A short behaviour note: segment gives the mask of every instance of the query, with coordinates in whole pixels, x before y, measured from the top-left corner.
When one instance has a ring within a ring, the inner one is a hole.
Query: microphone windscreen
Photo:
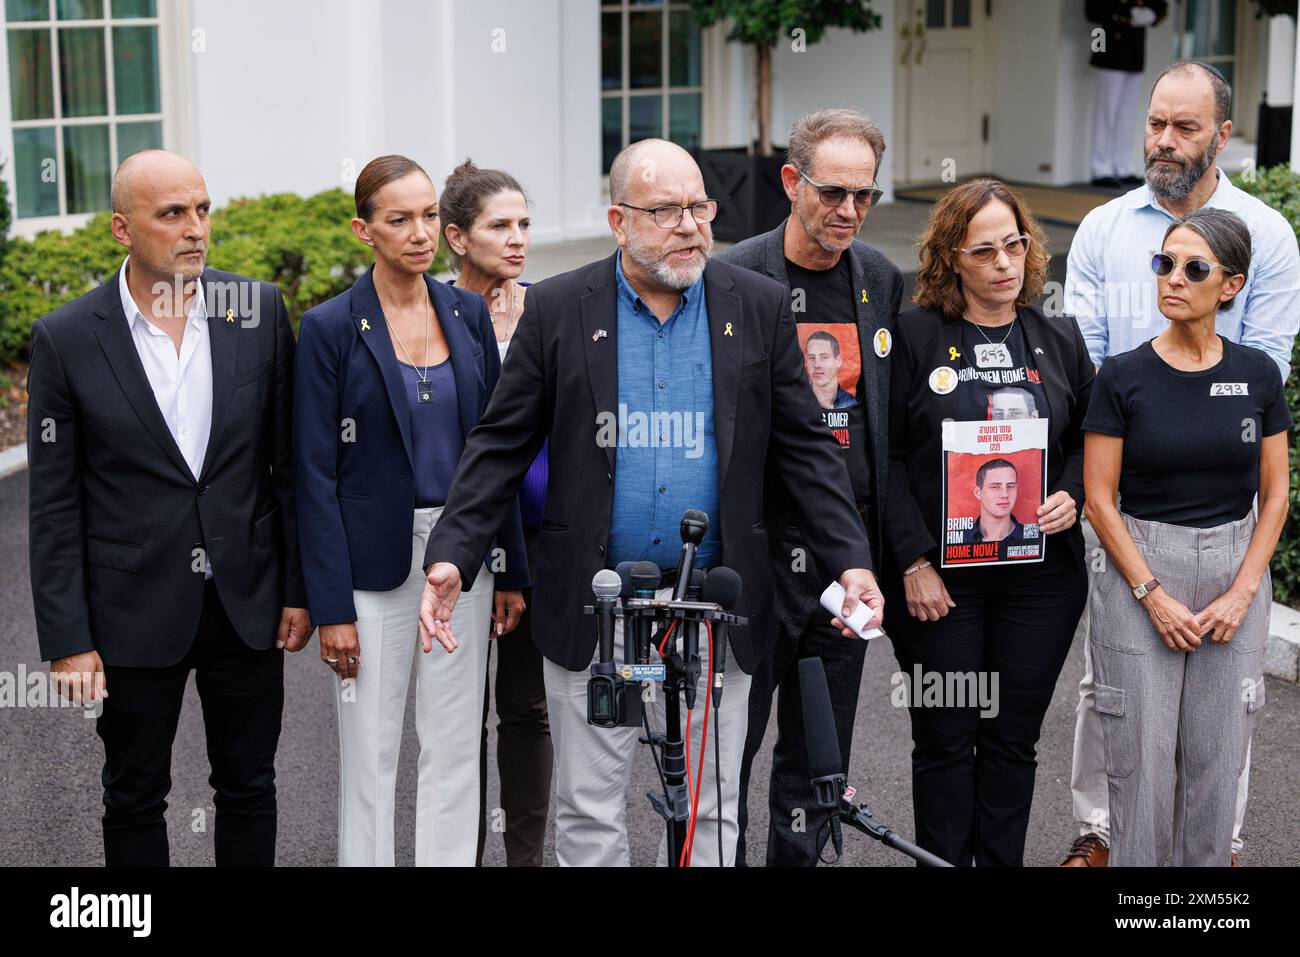
[[[632,571],[635,563],[631,561],[619,562],[615,570],[619,577],[621,582],[620,598],[629,598],[633,597],[633,588],[631,579]]]
[[[709,520],[708,516],[705,512],[695,509],[688,509],[684,513],[680,526],[681,541],[698,545],[704,538],[708,528]]]
[[[725,566],[717,566],[707,572],[703,592],[703,601],[718,604],[722,609],[730,611],[735,608],[739,600],[742,586],[741,579],[737,572]]]
[[[661,577],[661,571],[655,563],[647,561],[642,561],[634,563],[629,577],[633,583],[635,590],[654,592],[659,586]]]
[[[705,572],[703,569],[695,568],[692,570],[687,589],[687,594],[688,600],[700,600],[705,582]]]
[[[799,676],[808,761],[811,778],[819,778],[843,773],[843,769],[836,727],[823,664],[819,657],[802,659],[799,664]]]
[[[593,591],[597,598],[617,598],[622,590],[622,581],[616,571],[608,569],[602,569],[597,572],[592,581]]]

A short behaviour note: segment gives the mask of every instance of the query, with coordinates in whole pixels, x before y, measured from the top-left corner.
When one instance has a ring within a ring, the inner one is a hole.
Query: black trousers
[[[917,844],[957,866],[1021,866],[1036,773],[1036,746],[1045,714],[1087,598],[1087,575],[1062,542],[1048,543],[1049,563],[1056,543],[1058,560],[1049,565],[1002,569],[964,569],[939,571],[956,606],[937,622],[922,622],[908,615],[900,576],[892,575],[886,586],[886,629],[899,664],[913,689],[909,704],[913,737],[912,780]],[[923,697],[925,685],[957,689],[956,676],[972,673],[983,678],[993,706],[983,709],[969,692],[969,682],[961,693]],[[918,667],[923,677],[919,691],[914,680]]]
[[[509,867],[542,867],[553,767],[553,750],[550,734],[541,655],[532,638],[532,588],[524,592],[527,607],[516,630],[493,642],[497,656],[495,693],[485,692],[480,765],[480,814],[478,862],[481,866],[488,825],[486,802],[487,786],[487,722],[494,696],[498,718],[497,762],[501,788],[500,800],[504,819],[503,838]],[[525,525],[525,542],[531,569],[535,569],[539,530]]]
[[[214,831],[215,859],[217,866],[273,866],[277,818],[274,760],[280,732],[283,703],[283,651],[254,651],[241,640],[227,617],[212,581],[207,581],[197,634],[187,655],[177,664],[162,668],[104,667],[108,694],[96,727],[105,749],[103,834],[106,866],[169,866],[169,852],[165,815],[171,783],[172,748],[189,674],[194,671],[202,708],[215,810]]]
[[[772,652],[759,663],[752,677],[747,738],[742,761],[739,798],[737,866],[746,866],[747,799],[753,759],[762,746],[774,698],[777,702],[777,729],[768,794],[769,815],[766,866],[815,866],[829,838],[829,811],[815,809],[808,765],[798,668],[799,660],[816,656],[823,660],[843,761],[847,772],[867,642],[843,637],[830,623],[830,615],[820,607],[819,597],[826,584],[817,571],[791,571],[790,549],[780,545],[773,553],[773,601],[777,637]]]

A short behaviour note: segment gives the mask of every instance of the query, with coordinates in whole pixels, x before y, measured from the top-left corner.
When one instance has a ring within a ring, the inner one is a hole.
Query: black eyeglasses
[[[1009,238],[997,244],[982,244],[971,247],[956,247],[956,251],[967,254],[974,263],[981,265],[988,265],[995,261],[1000,250],[1005,251],[1009,258],[1013,260],[1023,258],[1026,254],[1032,238],[1026,234],[1020,234]]]
[[[878,202],[884,191],[875,186],[857,189],[852,189],[839,185],[818,183],[810,178],[802,171],[798,171],[801,178],[805,180],[818,191],[820,200],[823,205],[833,208],[840,206],[849,194],[853,194],[855,206],[859,208],[869,208]]]
[[[690,210],[696,223],[703,225],[712,222],[716,217],[718,209],[718,201],[709,199],[688,206],[666,205],[653,208],[644,208],[621,202],[617,205],[652,214],[656,225],[665,229],[675,229],[681,222],[686,210]]]
[[[1234,271],[1218,263],[1199,257],[1192,257],[1183,264],[1183,272],[1188,282],[1199,283],[1209,278],[1215,268],[1219,268],[1232,275]],[[1177,259],[1170,254],[1162,252],[1152,253],[1151,268],[1154,274],[1161,277],[1166,277],[1172,274],[1178,263]]]

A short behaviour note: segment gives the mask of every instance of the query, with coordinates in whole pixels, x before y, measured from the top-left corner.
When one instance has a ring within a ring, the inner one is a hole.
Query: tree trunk
[[[769,129],[771,111],[772,55],[772,48],[764,44],[755,44],[756,93],[755,108],[756,117],[758,154],[762,156],[772,156],[772,147]]]

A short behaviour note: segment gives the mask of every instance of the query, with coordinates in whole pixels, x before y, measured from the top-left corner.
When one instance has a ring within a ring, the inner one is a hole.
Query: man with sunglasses
[[[1154,338],[1169,326],[1156,305],[1156,273],[1171,266],[1153,252],[1160,250],[1165,232],[1174,220],[1201,208],[1221,208],[1237,214],[1248,226],[1255,252],[1251,272],[1233,310],[1220,314],[1217,330],[1229,340],[1261,349],[1277,363],[1284,382],[1289,374],[1293,342],[1300,324],[1300,258],[1294,231],[1281,214],[1233,185],[1214,161],[1231,134],[1231,88],[1217,69],[1205,62],[1177,61],[1163,72],[1153,88],[1144,134],[1146,184],[1090,212],[1080,225],[1069,251],[1065,292],[1065,310],[1076,317],[1094,364],[1100,367],[1107,358],[1127,352]],[[1106,866],[1108,859],[1109,817],[1101,722],[1094,705],[1094,677],[1090,648],[1085,644],[1085,672],[1080,684],[1071,786],[1075,816],[1082,829],[1063,866]],[[1240,777],[1233,841],[1233,862],[1241,848],[1250,758]],[[1204,279],[1215,264],[1185,265],[1188,280]],[[1096,555],[1099,543],[1089,525],[1084,527],[1089,550]]]
[[[888,370],[895,323],[903,298],[902,274],[882,253],[855,239],[881,192],[874,182],[886,144],[878,128],[865,116],[847,109],[824,109],[801,118],[792,129],[782,179],[792,214],[776,229],[740,243],[718,258],[773,278],[790,290],[791,307],[807,357],[812,390],[821,396],[822,420],[836,437],[851,478],[858,519],[878,556],[881,538],[880,510],[888,469]],[[739,863],[744,863],[745,797],[752,760],[762,744],[774,697],[778,698],[778,729],[771,772],[766,864],[814,867],[828,838],[827,813],[813,808],[799,690],[798,661],[819,656],[824,664],[844,760],[849,757],[866,643],[842,638],[818,600],[833,575],[810,561],[796,509],[805,493],[796,486],[785,486],[769,471],[769,524],[777,635],[774,646],[754,674],[750,694],[749,734],[742,771]],[[833,344],[837,382],[821,382],[819,359],[828,341]]]
[[[626,147],[611,165],[608,222],[620,249],[612,256],[532,285],[493,400],[466,443],[459,470],[425,554],[428,579],[420,620],[426,649],[437,639],[447,650],[485,636],[451,635],[449,617],[463,584],[468,586],[542,442],[549,438],[549,472],[534,588],[534,639],[541,650],[556,773],[556,856],[561,865],[612,866],[629,864],[625,790],[638,749],[641,727],[598,728],[587,722],[587,685],[596,647],[595,619],[582,614],[595,572],[627,562],[652,561],[660,570],[660,598],[675,584],[684,510],[700,509],[710,518],[694,562],[699,570],[724,565],[739,573],[743,587],[735,609],[750,625],[730,628],[724,695],[709,723],[708,743],[722,770],[716,777],[711,760],[693,786],[699,796],[691,862],[697,866],[731,865],[734,856],[740,764],[747,731],[749,676],[770,643],[768,538],[761,476],[770,465],[787,485],[799,488],[809,549],[847,592],[845,617],[864,601],[878,612],[883,602],[871,571],[871,550],[853,505],[847,471],[807,384],[786,291],[775,282],[709,258],[717,202],[706,195],[700,170],[685,149],[651,138]],[[695,760],[703,753],[704,708],[710,678],[707,660],[697,682],[688,754]],[[656,687],[647,713],[662,728],[664,696]],[[621,618],[615,626],[614,658],[625,663]],[[636,799],[633,813],[651,817],[652,810]],[[691,422],[678,431],[658,422]]]

